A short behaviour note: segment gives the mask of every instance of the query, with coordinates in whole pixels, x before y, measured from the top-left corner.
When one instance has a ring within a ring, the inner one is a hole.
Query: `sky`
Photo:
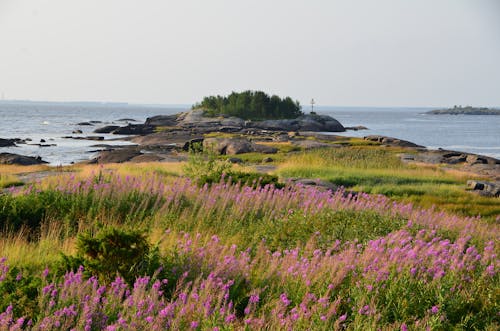
[[[102,101],[156,104],[192,104],[207,96],[251,89],[291,97],[306,106],[313,97],[318,105],[345,106],[451,106],[456,104],[480,106],[500,106],[500,0],[233,0],[0,0],[0,92],[7,99],[66,101]]]

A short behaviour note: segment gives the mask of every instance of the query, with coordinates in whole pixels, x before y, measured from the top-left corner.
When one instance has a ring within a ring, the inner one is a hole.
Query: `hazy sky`
[[[250,1],[230,0],[0,0],[0,91],[9,99],[53,100],[58,101],[121,101],[139,103],[192,103],[209,94],[226,94],[234,90],[257,89],[281,95],[289,95],[307,105],[313,96],[319,105],[400,106],[448,106],[456,104],[500,106],[500,0],[256,0]]]

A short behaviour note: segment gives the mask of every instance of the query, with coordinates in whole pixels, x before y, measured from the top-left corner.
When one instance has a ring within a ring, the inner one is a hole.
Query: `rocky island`
[[[478,107],[474,107],[468,106],[464,107],[460,106],[454,106],[453,108],[441,109],[433,110],[425,113],[427,114],[438,115],[500,115],[500,109],[496,108]]]

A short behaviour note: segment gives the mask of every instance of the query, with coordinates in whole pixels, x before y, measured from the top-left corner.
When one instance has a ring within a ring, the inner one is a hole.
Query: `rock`
[[[93,121],[89,121],[89,123],[94,124],[98,124],[102,123],[102,121],[94,120]]]
[[[425,148],[425,147],[408,141],[390,137],[378,135],[369,135],[362,138],[365,140],[371,141],[378,142],[385,145],[391,146],[404,147],[421,148]]]
[[[257,128],[267,130],[292,131],[303,131],[326,132],[342,132],[346,130],[337,120],[327,115],[307,114],[294,119],[274,120],[270,120],[250,122],[245,125],[248,127]]]
[[[129,161],[134,158],[143,154],[141,152],[134,149],[121,149],[117,150],[105,151],[100,152],[98,156],[90,161],[88,163],[121,163]]]
[[[91,140],[100,141],[104,140],[104,137],[102,136],[86,136],[88,137],[83,137],[84,140]]]
[[[217,153],[223,155],[232,155],[246,153],[253,151],[253,147],[251,142],[246,139],[240,138],[206,138],[203,142],[203,148],[208,150],[212,150]]]
[[[79,122],[81,123],[77,123],[77,125],[84,126],[92,126],[93,124],[89,122]]]
[[[472,180],[468,180],[467,183],[467,189],[469,190],[478,191],[479,194],[483,196],[494,197],[500,197],[500,182],[493,183],[489,182]]]
[[[293,145],[304,149],[307,150],[319,148],[332,147],[339,147],[341,146],[324,143],[313,140],[299,140],[297,141],[293,141],[292,143]]]
[[[145,124],[145,125],[152,126],[164,126],[169,127],[178,125],[178,120],[177,122],[178,115],[176,114],[174,115],[160,115],[151,117],[146,119]]]
[[[108,125],[97,129],[92,132],[96,133],[107,134],[111,133],[115,130],[119,128],[120,128],[120,126],[112,125]]]
[[[364,126],[358,125],[360,126],[346,127],[344,128],[347,130],[351,130],[355,131],[362,130],[368,130],[368,128]]]
[[[84,132],[81,130],[75,130],[71,132],[74,134],[81,134]]]
[[[235,157],[230,157],[232,158],[228,158],[227,161],[234,164],[238,164],[243,163],[243,160],[239,158]]]
[[[330,182],[325,181],[318,179],[295,178],[290,178],[291,182],[295,184],[299,184],[305,186],[311,186],[321,188],[335,192],[338,188],[338,186]]]
[[[40,143],[44,143],[47,141],[44,139],[40,139]]]
[[[265,157],[262,161],[262,163],[270,163],[274,161],[271,157]]]
[[[121,118],[123,119],[118,119],[117,122],[137,122],[137,120],[130,118]]]
[[[150,125],[140,124],[129,124],[129,125],[115,129],[112,134],[131,135],[135,135],[150,134],[154,132],[155,127]]]
[[[487,158],[479,156],[480,155],[468,154],[466,158],[466,162],[473,165],[478,164],[487,164],[488,162]]]
[[[137,156],[136,156],[129,160],[129,162],[137,163],[156,162],[161,161],[164,159],[163,158],[155,154],[151,153],[146,153],[148,154],[144,154]]]
[[[278,150],[277,148],[261,144],[252,144],[253,151],[258,153],[269,154],[274,154],[278,152]]]
[[[14,139],[6,139],[0,138],[0,147],[9,147],[16,146],[16,140]]]
[[[21,165],[32,165],[45,164],[48,162],[43,161],[40,157],[36,157],[26,156],[10,153],[0,153],[0,164]]]

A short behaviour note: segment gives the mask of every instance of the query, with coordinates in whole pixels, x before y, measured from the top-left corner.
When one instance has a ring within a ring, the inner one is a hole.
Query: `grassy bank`
[[[334,149],[323,149],[299,153],[292,155],[279,165],[277,172],[281,177],[293,177],[320,178],[356,191],[377,194],[383,194],[399,201],[415,203],[426,208],[436,207],[445,210],[469,216],[483,215],[494,218],[500,214],[500,207],[498,199],[478,196],[465,191],[466,180],[477,176],[457,171],[445,170],[438,166],[424,166],[410,165],[403,163],[398,155],[402,150],[389,148],[383,149],[377,146],[356,146],[348,148]]]
[[[72,328],[89,330],[172,329],[228,330],[235,329],[292,329],[296,330],[369,329],[495,329],[499,328],[498,224],[418,207],[377,195],[351,195],[341,190],[332,195],[314,188],[296,187],[275,188],[268,186],[255,189],[222,183],[199,187],[187,179],[171,176],[178,171],[164,164],[153,166],[112,166],[108,168],[85,168],[77,173],[62,174],[29,187],[19,187],[0,197],[0,218],[5,234],[0,241],[3,259],[0,266],[0,290],[3,296],[0,306],[0,325],[9,329],[67,330]],[[439,176],[432,170],[408,169],[394,160],[393,171],[423,171],[425,182],[455,185],[455,177]],[[370,169],[374,159],[385,160],[388,155],[371,154],[350,162],[359,168]],[[294,163],[285,163],[279,171],[284,171]],[[309,157],[307,152],[295,158]]]

